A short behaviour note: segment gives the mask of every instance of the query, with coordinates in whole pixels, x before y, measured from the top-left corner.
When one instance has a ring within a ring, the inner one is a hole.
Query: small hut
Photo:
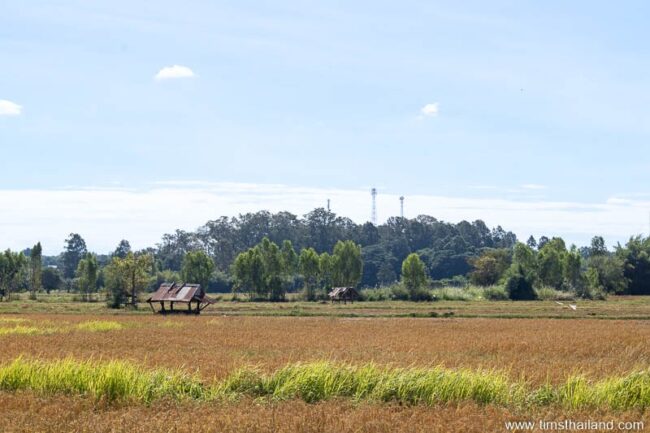
[[[336,302],[342,302],[345,304],[348,300],[352,303],[359,298],[359,294],[354,287],[336,287],[331,290],[328,295],[333,303]]]
[[[163,283],[159,288],[147,301],[155,314],[157,312],[162,314],[173,313],[199,314],[205,308],[215,301],[206,296],[205,292],[199,284],[188,284],[171,282],[173,283]],[[154,303],[160,303],[160,310],[156,311],[154,307]],[[175,309],[175,304],[180,304],[187,307],[183,307]],[[170,308],[165,308],[167,303]],[[195,302],[196,308],[192,307]]]

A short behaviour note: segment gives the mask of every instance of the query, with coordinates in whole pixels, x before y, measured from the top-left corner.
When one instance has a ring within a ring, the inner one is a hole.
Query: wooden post
[[[173,312],[174,310],[174,303],[172,300],[170,303],[170,312]]]
[[[161,313],[165,314],[166,310],[165,311],[164,301],[160,301],[161,309]]]

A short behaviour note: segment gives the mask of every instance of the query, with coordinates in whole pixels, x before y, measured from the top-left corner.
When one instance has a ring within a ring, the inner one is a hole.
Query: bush
[[[514,275],[509,277],[506,283],[506,290],[510,299],[513,300],[535,300],[537,296],[533,287],[531,283],[522,275]]]
[[[411,291],[410,295],[410,299],[411,301],[420,302],[427,302],[432,301],[435,299],[430,290],[423,288],[422,288],[415,290]]]
[[[486,287],[483,291],[483,297],[488,300],[492,300],[494,301],[501,300],[505,300],[509,299],[508,293],[505,288],[506,287],[500,286],[492,286]]]
[[[544,300],[570,301],[575,299],[572,293],[569,292],[559,291],[549,287],[544,286],[536,290],[537,299]]]
[[[576,296],[580,298],[594,300],[607,300],[607,293],[600,287],[591,287],[588,285],[584,285],[584,286],[575,290]]]
[[[475,292],[474,294],[464,289],[453,287],[444,287],[439,289],[434,289],[432,294],[436,299],[450,301],[469,301],[474,299]]]
[[[399,284],[395,284],[397,285],[393,285],[390,289],[391,295],[391,299],[396,300],[406,301],[410,299],[410,294],[408,290],[403,286]]]

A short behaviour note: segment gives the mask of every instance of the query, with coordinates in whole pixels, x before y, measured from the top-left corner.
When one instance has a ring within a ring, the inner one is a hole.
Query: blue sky
[[[9,247],[18,248],[39,239],[51,239],[49,251],[57,251],[81,214],[86,235],[97,249],[107,249],[122,237],[141,236],[127,210],[104,219],[89,211],[114,203],[105,193],[129,192],[161,198],[153,207],[168,205],[161,190],[180,201],[187,190],[226,194],[218,185],[255,185],[263,192],[244,203],[234,195],[195,221],[178,215],[150,229],[140,243],[154,243],[165,230],[181,227],[191,229],[207,219],[255,208],[276,209],[282,202],[272,185],[283,185],[304,199],[289,209],[299,214],[337,191],[360,193],[375,185],[386,196],[430,197],[411,211],[458,220],[475,216],[461,207],[447,216],[437,199],[473,200],[477,209],[490,203],[488,224],[514,225],[519,235],[560,234],[580,244],[599,230],[613,242],[647,229],[650,206],[645,186],[650,182],[649,32],[645,18],[650,11],[648,2],[472,1],[238,2],[14,1],[0,3],[0,198],[0,221]],[[526,225],[540,208],[554,203],[574,213]],[[352,201],[338,212],[363,221],[369,204]],[[161,69],[177,65],[190,69],[192,77],[155,79]],[[68,191],[68,214],[55,211],[59,191]],[[602,209],[584,221],[576,208]],[[27,202],[27,197],[44,197],[41,208]],[[384,207],[383,217],[397,212],[392,201]],[[520,209],[536,209],[527,214],[512,213],[519,203]],[[312,192],[308,199],[296,192],[303,187]],[[40,217],[16,216],[28,211],[39,213]],[[114,224],[114,230],[103,234],[106,224]]]

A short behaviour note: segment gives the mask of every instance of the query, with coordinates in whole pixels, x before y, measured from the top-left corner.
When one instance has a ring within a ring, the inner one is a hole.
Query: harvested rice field
[[[505,422],[570,419],[642,423],[646,429],[650,405],[650,320],[553,319],[352,317],[295,317],[214,315],[178,316],[83,314],[2,314],[0,320],[0,431],[19,432],[90,431],[210,431],[536,431],[507,427]],[[642,431],[640,424],[624,431]]]

